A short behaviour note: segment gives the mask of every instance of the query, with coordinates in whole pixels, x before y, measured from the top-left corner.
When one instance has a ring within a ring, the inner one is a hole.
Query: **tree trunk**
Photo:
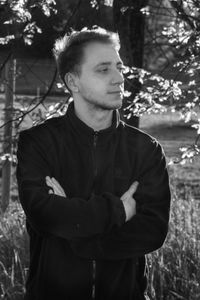
[[[124,64],[130,67],[134,67],[143,68],[143,57],[144,41],[145,19],[145,15],[141,11],[147,4],[149,0],[114,0],[113,5],[113,16],[115,28],[119,35],[121,45],[120,54]],[[125,89],[131,92],[131,96],[124,101],[123,109],[127,106],[128,103],[132,102],[136,94],[140,91],[141,85],[138,80],[132,80],[131,85],[126,82],[125,85]],[[127,120],[127,123],[135,127],[139,127],[139,117],[132,116],[131,118]]]
[[[4,212],[9,204],[10,194],[11,171],[12,144],[12,122],[9,122],[12,120],[13,110],[13,104],[15,84],[15,74],[14,76],[16,65],[16,60],[12,60],[12,56],[8,61],[5,68],[5,82],[6,80],[5,89],[5,105],[4,124],[5,122],[4,132],[3,151],[4,157],[2,169],[2,190],[1,207],[1,211]]]

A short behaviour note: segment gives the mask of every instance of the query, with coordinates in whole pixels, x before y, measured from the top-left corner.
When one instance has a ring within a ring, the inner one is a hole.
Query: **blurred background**
[[[131,125],[138,127],[158,139],[166,152],[172,195],[171,217],[168,237],[162,249],[148,255],[149,267],[149,297],[153,300],[196,300],[200,299],[200,188],[200,149],[199,145],[200,123],[200,2],[196,0],[50,0],[37,1],[27,0],[12,1],[0,0],[0,196],[0,299],[23,299],[24,289],[28,268],[28,238],[25,227],[25,217],[19,202],[15,175],[16,169],[16,154],[18,135],[21,130],[34,126],[52,117],[64,115],[71,97],[59,79],[52,52],[55,39],[74,30],[81,30],[87,28],[101,27],[118,34],[121,44],[120,55],[126,66],[124,104],[120,112],[121,118]]]

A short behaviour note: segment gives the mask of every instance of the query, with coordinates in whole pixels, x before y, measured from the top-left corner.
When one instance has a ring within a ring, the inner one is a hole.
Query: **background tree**
[[[28,64],[25,58],[32,57],[37,59],[43,57],[42,66],[42,76],[49,79],[43,92],[36,95],[34,80],[30,89],[30,97],[25,97],[20,94],[14,94],[15,101],[13,110],[7,110],[12,115],[8,121],[0,121],[1,133],[7,123],[12,125],[12,154],[2,153],[1,158],[1,164],[6,159],[11,160],[14,167],[16,158],[15,154],[18,134],[28,117],[31,121],[29,126],[33,126],[51,117],[65,113],[69,98],[68,94],[60,93],[58,98],[51,102],[50,94],[56,95],[58,91],[55,84],[57,77],[52,58],[51,49],[55,38],[74,29],[79,30],[83,27],[101,26],[107,29],[119,32],[122,48],[121,54],[127,66],[125,73],[127,90],[124,96],[127,105],[124,114],[132,123],[132,117],[147,114],[161,113],[167,111],[171,114],[178,111],[185,121],[196,129],[197,135],[193,144],[182,148],[181,156],[178,161],[183,163],[194,158],[199,152],[200,121],[197,112],[199,108],[199,81],[200,63],[199,59],[200,39],[200,15],[199,1],[193,0],[182,0],[172,1],[168,0],[128,1],[97,0],[87,1],[80,0],[36,1],[28,0],[12,1],[0,0],[0,43],[2,43],[0,59],[1,83],[13,94],[13,80],[5,80],[3,72],[13,53],[16,58],[22,57],[28,66],[30,79],[37,75],[33,63]],[[199,191],[199,169],[196,167],[194,174],[189,173],[188,166],[184,169],[193,185],[189,186],[185,179],[178,181],[177,173],[184,173],[180,165],[174,165],[168,168],[172,178],[171,182],[173,203],[169,237],[165,245],[160,252],[153,253],[150,257],[151,272],[150,277],[150,292],[152,299],[166,300],[185,299],[195,300],[200,293],[199,286],[200,267],[199,262],[199,201],[193,201],[194,186],[193,179],[197,181],[195,189]],[[23,299],[23,294],[28,262],[28,248],[24,215],[18,201],[18,196],[12,197],[9,206],[1,216],[0,227],[0,295],[1,299]],[[17,65],[16,76],[16,87],[18,92],[18,78],[26,78],[24,70],[20,70],[21,65]],[[45,69],[45,60],[47,56],[52,66]],[[16,191],[16,187],[12,181],[11,189]]]
[[[121,44],[120,52],[122,59],[126,65],[130,67],[141,68],[143,67],[144,39],[145,41],[145,15],[142,10],[147,6],[148,0],[139,0],[137,1],[133,0],[129,1],[119,0],[114,0],[113,3],[114,25],[115,30],[118,32]],[[124,110],[132,101],[141,88],[141,84],[137,78],[133,78],[135,79],[130,82],[128,79],[125,84],[125,87],[130,94],[131,95],[127,96],[123,106]],[[139,125],[139,117],[132,115],[128,120],[128,124],[138,127]]]
[[[21,45],[22,41],[26,44],[30,45],[35,32],[41,33],[41,29],[37,26],[35,21],[33,21],[33,15],[32,11],[38,7],[45,15],[49,16],[54,2],[50,0],[45,3],[35,2],[27,1],[0,1],[0,12],[3,16],[2,21],[2,25],[4,25],[4,36],[0,38],[0,42],[8,51],[8,53],[0,68],[1,73],[5,66],[5,77],[4,82],[6,87],[5,90],[5,115],[4,134],[3,151],[2,162],[3,160],[2,169],[2,193],[0,209],[1,210],[5,211],[9,203],[10,195],[10,182],[11,174],[12,152],[12,121],[14,114],[13,105],[13,101],[15,90],[15,73],[14,68],[15,64],[14,61],[18,49]]]
[[[111,29],[118,31],[122,46],[121,53],[123,59],[128,68],[125,75],[126,79],[125,105],[123,113],[129,123],[136,125],[134,117],[145,113],[165,111],[167,106],[171,106],[171,111],[179,110],[183,118],[188,122],[197,117],[196,110],[199,104],[199,3],[194,0],[188,1],[170,1],[166,0],[160,1],[145,0],[129,1],[118,0],[105,3],[105,1],[65,1],[60,0],[56,2],[52,1],[35,2],[25,0],[8,2],[2,0],[0,12],[3,16],[4,35],[0,40],[4,47],[9,51],[0,69],[2,70],[12,54],[18,55],[28,52],[25,47],[33,45],[31,52],[37,45],[42,45],[43,52],[38,48],[40,54],[50,56],[53,41],[57,36],[70,31],[72,27],[79,29],[84,26],[92,27],[92,22],[88,22],[86,15],[93,15],[97,21],[95,25],[103,25],[102,13],[110,14],[113,8],[112,17],[107,17],[107,26]],[[55,70],[48,89],[44,95],[33,99],[30,104],[30,109],[13,111],[12,115],[15,122],[15,127],[18,128],[25,116],[34,114],[37,120],[52,116],[58,112],[63,113],[67,99],[51,108],[51,113],[47,112],[46,116],[39,116],[34,112],[38,106],[44,105],[44,101],[54,85],[56,74]],[[200,152],[198,146],[200,127],[200,122],[197,118],[192,126],[197,129],[197,137],[192,146],[182,148],[182,154],[181,161],[184,162],[187,158],[191,159]],[[4,153],[3,162],[7,161],[9,156]],[[47,49],[43,45],[48,45]],[[46,15],[43,19],[42,14]]]

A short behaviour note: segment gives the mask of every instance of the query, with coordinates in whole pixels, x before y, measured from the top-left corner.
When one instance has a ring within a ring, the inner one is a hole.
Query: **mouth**
[[[122,94],[124,93],[120,90],[118,91],[107,92],[109,93],[107,94]]]

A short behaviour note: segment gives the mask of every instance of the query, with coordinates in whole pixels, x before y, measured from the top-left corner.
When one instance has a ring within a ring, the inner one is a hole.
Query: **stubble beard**
[[[88,98],[83,99],[90,105],[91,105],[91,106],[94,110],[107,111],[119,109],[123,106],[122,105],[123,100],[121,98],[121,101],[117,103],[118,102],[113,101],[113,103],[111,102],[103,102],[103,103],[97,100]]]

